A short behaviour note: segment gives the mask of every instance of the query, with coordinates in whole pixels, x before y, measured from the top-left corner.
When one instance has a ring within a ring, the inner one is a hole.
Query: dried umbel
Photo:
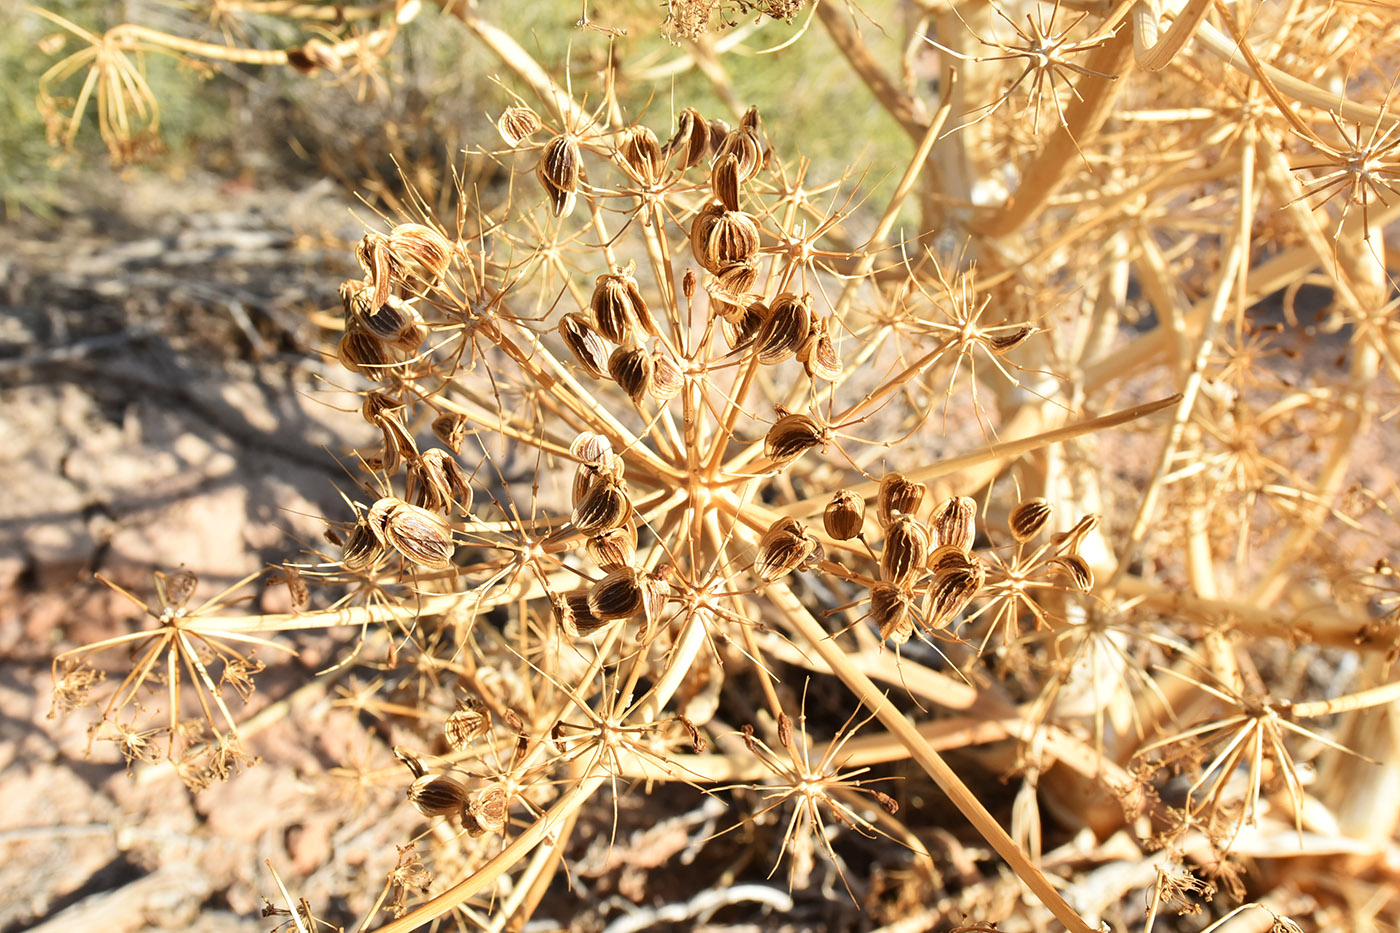
[[[651,392],[654,373],[654,363],[651,355],[644,347],[620,347],[611,354],[608,363],[608,370],[610,375],[630,398],[638,404]]]
[[[807,340],[811,329],[811,295],[797,296],[791,293],[783,293],[773,300],[770,311],[758,333],[755,343],[760,364],[775,365],[792,358]]]
[[[569,135],[553,137],[542,149],[536,173],[547,195],[554,214],[559,217],[567,216],[572,212],[577,194],[581,175],[581,150],[577,139]]]
[[[608,375],[607,368],[610,349],[603,337],[589,322],[584,315],[577,313],[567,313],[561,319],[557,328],[566,346],[580,366],[593,378],[604,378]]]
[[[781,519],[774,523],[760,540],[754,573],[764,582],[771,582],[806,564],[815,557],[819,561],[820,542],[797,520],[789,517]]]
[[[909,585],[924,571],[930,550],[930,539],[927,531],[921,523],[912,516],[895,513],[888,526],[880,557],[881,579],[900,586]]]
[[[910,516],[917,516],[928,493],[927,485],[910,480],[901,473],[892,472],[883,477],[880,483],[877,501],[877,516],[882,526],[888,526],[894,519],[895,512]]]
[[[369,528],[382,547],[394,549],[411,561],[429,569],[442,570],[452,566],[451,559],[455,549],[450,522],[440,515],[393,497],[383,497],[375,502],[365,517]]]
[[[531,108],[518,106],[508,108],[503,112],[496,125],[498,131],[505,142],[512,147],[518,146],[541,128],[542,124],[537,114]]]
[[[456,751],[461,751],[468,747],[473,741],[486,735],[491,729],[491,718],[489,708],[481,701],[472,696],[460,701],[458,708],[448,718],[444,726],[444,734],[449,745]]]
[[[1039,496],[1021,501],[1011,510],[1008,521],[1009,529],[1017,542],[1024,543],[1034,538],[1045,528],[1051,517],[1052,509],[1048,501]]]
[[[865,502],[864,498],[849,489],[841,489],[834,494],[824,509],[823,520],[825,529],[828,535],[837,540],[850,540],[862,534],[864,524]]]
[[[830,440],[830,433],[812,417],[801,413],[792,413],[781,416],[765,435],[764,454],[777,466],[786,466],[812,448],[825,444]]]
[[[448,776],[425,774],[412,783],[408,791],[408,798],[413,807],[425,817],[450,816],[461,811],[467,799],[467,789],[458,781]]]
[[[637,326],[651,336],[659,336],[658,326],[641,292],[636,279],[629,270],[607,273],[598,277],[589,304],[599,333],[615,344],[629,343]]]
[[[949,498],[936,509],[930,521],[935,546],[948,545],[965,552],[970,551],[975,539],[975,528],[976,502],[968,496]]]

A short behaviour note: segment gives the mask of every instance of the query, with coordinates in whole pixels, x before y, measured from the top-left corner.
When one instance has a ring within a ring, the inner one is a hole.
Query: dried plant
[[[623,845],[624,799],[756,786],[758,811],[794,804],[778,843],[809,877],[824,860],[879,923],[891,919],[842,848],[876,841],[880,864],[936,878],[926,842],[945,829],[899,796],[947,800],[1015,877],[965,866],[959,894],[919,889],[929,927],[963,919],[1021,929],[1154,925],[1173,898],[1222,920],[1244,910],[1240,858],[1272,863],[1250,879],[1268,916],[1309,903],[1322,929],[1348,915],[1349,901],[1292,857],[1349,852],[1358,878],[1389,879],[1400,769],[1387,718],[1396,715],[1393,518],[1347,494],[1362,441],[1384,436],[1399,368],[1394,329],[1395,81],[1400,22],[1370,4],[1123,3],[1111,7],[1004,2],[915,7],[900,37],[891,15],[816,4],[789,39],[815,24],[907,140],[830,170],[802,157],[810,129],[738,104],[724,121],[678,101],[672,119],[625,99],[613,80],[595,108],[472,4],[442,4],[512,76],[493,123],[501,141],[468,153],[446,211],[412,199],[357,246],[362,276],[340,285],[345,322],[335,352],[383,443],[357,453],[350,517],[331,532],[332,550],[281,571],[309,590],[303,609],[285,616],[182,614],[165,593],[154,629],[67,652],[55,664],[58,709],[89,703],[102,689],[90,660],[102,648],[137,645],[136,662],[100,713],[131,759],[151,754],[137,699],[166,651],[169,757],[183,762],[180,671],[187,670],[216,741],[240,739],[221,689],[250,690],[246,646],[281,646],[291,631],[344,626],[366,633],[346,663],[380,668],[342,700],[393,723],[405,765],[353,775],[395,786],[436,830],[402,854],[363,926],[396,933],[450,917],[497,930],[551,914],[545,892],[582,849],[579,825],[611,821],[608,849]],[[704,31],[723,19],[735,44],[772,39],[780,23],[738,26],[728,14],[796,17],[799,4],[668,4],[669,74],[695,70],[731,105],[744,67]],[[1297,290],[1319,282],[1330,292],[1323,328],[1298,318]],[[642,29],[594,24],[577,39],[629,51]],[[348,55],[308,44],[286,64],[344,65]],[[415,12],[403,2],[377,12],[384,41]],[[1304,671],[1329,659],[1353,679],[1331,685]],[[123,35],[192,55],[217,55],[129,30]],[[1145,865],[1105,883],[1095,864]],[[1023,775],[1015,801],[987,776]],[[689,844],[697,852],[735,837],[705,831]],[[75,59],[49,74],[44,92],[83,65]],[[1338,359],[1289,371],[1294,354]],[[1311,782],[1304,761],[1345,781]],[[797,735],[788,715],[809,682]],[[99,120],[118,140],[133,122]],[[477,187],[486,164],[505,182]],[[210,653],[234,674],[213,680]],[[1352,329],[1324,351],[1328,327]]]

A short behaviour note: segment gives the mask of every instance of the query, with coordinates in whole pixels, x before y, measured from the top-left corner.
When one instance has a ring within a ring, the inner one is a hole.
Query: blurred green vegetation
[[[143,56],[143,71],[159,102],[161,151],[148,153],[135,171],[188,172],[203,170],[257,184],[331,174],[349,190],[390,196],[401,171],[416,187],[432,189],[465,149],[499,147],[490,119],[511,101],[505,88],[521,91],[496,58],[435,4],[429,3],[398,35],[381,77],[302,75],[289,68],[258,68],[214,62],[207,71],[158,53]],[[652,127],[663,140],[671,134],[677,111],[689,105],[733,123],[743,108],[756,103],[785,158],[811,157],[817,178],[835,178],[853,162],[857,172],[880,155],[865,186],[896,170],[913,145],[864,89],[831,64],[837,51],[807,10],[789,24],[765,19],[756,29],[750,19],[710,35],[708,43],[722,46],[743,29],[743,43],[721,55],[724,77],[718,87],[661,34],[665,9],[647,0],[622,0],[587,7],[593,28],[579,26],[579,0],[526,3],[482,0],[480,14],[502,28],[593,107],[603,105],[602,74],[613,61],[617,99],[625,115]],[[106,172],[107,154],[97,134],[96,108],[90,102],[70,155],[49,144],[34,100],[43,71],[83,46],[81,40],[34,13],[20,0],[0,0],[0,10],[14,27],[0,36],[0,117],[7,127],[0,145],[0,201],[6,211],[50,212],[77,189],[83,173]],[[98,0],[44,0],[44,7],[95,33],[128,21],[189,38],[267,48],[298,47],[314,34],[298,23],[257,14],[215,24],[202,17],[204,4],[109,3]],[[873,22],[897,15],[895,0],[863,4]],[[76,98],[86,72],[78,72],[55,92]]]

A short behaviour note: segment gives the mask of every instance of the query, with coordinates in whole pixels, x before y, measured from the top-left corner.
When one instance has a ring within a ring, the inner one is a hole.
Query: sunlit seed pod
[[[509,817],[509,795],[505,788],[498,784],[491,784],[482,788],[472,795],[467,806],[467,813],[478,828],[487,833],[497,833],[503,830]]]
[[[426,338],[428,332],[420,314],[414,306],[405,304],[410,317],[410,321],[397,338],[389,342],[389,346],[406,354],[415,354]]]
[[[623,484],[605,480],[594,484],[572,512],[572,522],[579,531],[590,536],[623,525],[632,515],[632,505]]]
[[[1052,536],[1052,542],[1058,553],[1077,553],[1084,540],[1098,525],[1100,521],[1100,515],[1092,513],[1082,517],[1069,531]]]
[[[445,447],[454,453],[460,453],[463,442],[470,428],[470,421],[464,415],[445,413],[435,418],[431,426],[432,433],[443,443]]]
[[[601,471],[607,472],[615,457],[612,445],[608,438],[597,433],[583,432],[578,435],[570,446],[570,455],[583,464],[597,468]]]
[[[365,278],[371,289],[369,293],[359,296],[359,300],[365,308],[372,312],[386,302],[393,288],[395,277],[392,265],[393,261],[382,235],[375,233],[366,233],[356,245],[356,259],[365,274]]]
[[[732,315],[727,313],[720,315],[720,330],[727,344],[732,351],[746,346],[756,339],[762,327],[767,308],[762,302],[754,302],[750,307],[732,306],[736,313]]]
[[[458,708],[447,719],[444,726],[444,734],[449,745],[456,751],[462,751],[473,741],[486,735],[491,728],[491,718],[489,708],[481,701],[473,697],[469,697],[459,702]]]
[[[1049,566],[1069,579],[1072,586],[1082,592],[1089,592],[1094,586],[1094,576],[1092,570],[1087,562],[1077,554],[1070,553],[1056,556],[1050,559]]]
[[[614,344],[623,344],[630,341],[635,327],[635,319],[630,306],[630,296],[620,275],[616,273],[607,273],[598,277],[590,301],[590,307],[598,333]]]
[[[935,510],[930,523],[933,534],[934,546],[951,545],[963,551],[969,551],[975,539],[975,527],[976,503],[972,498],[963,496],[949,498]]]
[[[706,286],[718,300],[737,305],[746,305],[746,297],[757,281],[759,270],[757,258],[744,261],[731,263],[718,269]]]
[[[337,359],[349,371],[374,379],[382,378],[385,369],[394,363],[384,343],[357,325],[351,325],[337,343]]]
[[[750,214],[736,210],[725,210],[717,216],[709,229],[703,248],[704,252],[700,260],[710,271],[719,274],[727,267],[737,263],[744,263],[755,258],[760,245],[758,224]]]
[[[451,559],[455,550],[450,523],[442,516],[393,497],[383,497],[370,508],[367,518],[370,528],[384,545],[397,551],[410,561],[431,569],[448,569],[451,565]]]
[[[467,475],[455,458],[448,452],[440,448],[432,448],[410,463],[407,479],[407,489],[410,502],[432,511],[459,509],[464,514],[470,513],[473,501],[473,493]]]
[[[622,163],[626,171],[636,180],[647,187],[655,184],[661,177],[664,171],[665,160],[656,136],[649,128],[635,126],[624,131],[619,151]]]
[[[896,815],[899,810],[899,802],[889,795],[876,790],[869,791],[883,809],[891,815]]]
[[[467,799],[467,792],[465,787],[455,779],[442,775],[425,774],[414,781],[408,791],[408,798],[413,807],[421,814],[426,817],[454,815],[461,810]]]
[[[825,444],[829,439],[829,433],[810,416],[805,414],[794,413],[783,416],[770,428],[765,437],[764,448],[765,456],[778,465],[787,465],[812,448]]]
[[[553,595],[550,599],[554,620],[570,639],[586,636],[602,628],[608,622],[595,618],[589,607],[586,592],[567,596]]]
[[[688,107],[678,115],[676,132],[664,147],[667,157],[675,160],[683,171],[701,163],[709,151],[709,129],[708,124],[697,110]]]
[[[828,535],[837,540],[850,540],[861,534],[863,530],[865,507],[865,499],[850,489],[841,489],[836,492],[826,506],[823,515],[823,524]]]
[[[757,105],[751,105],[741,118],[740,124],[741,128],[748,130],[757,135],[762,132],[762,126],[760,113]]]
[[[385,414],[394,415],[403,407],[401,403],[385,392],[371,391],[364,394],[361,405],[361,414],[365,421],[372,425],[376,424],[379,417]]]
[[[348,571],[355,573],[371,568],[384,558],[385,550],[378,538],[370,529],[366,522],[362,521],[357,523],[348,536],[342,547],[341,565]]]
[[[518,146],[541,128],[542,124],[537,114],[528,107],[519,106],[507,108],[498,120],[496,126],[504,141],[513,148]]]
[[[396,267],[396,277],[402,279],[406,269],[415,269],[426,282],[436,284],[446,272],[453,256],[453,244],[443,232],[423,224],[406,223],[394,226],[386,239],[387,249]]]
[[[763,162],[763,151],[756,132],[752,129],[742,126],[728,134],[717,149],[715,160],[716,164],[727,156],[733,156],[736,160],[739,183],[747,182],[756,175]]]
[[[373,312],[374,285],[370,281],[349,279],[342,282],[338,289],[347,321],[358,321]]]
[[[403,422],[399,408],[384,409],[374,415],[371,423],[380,429],[383,437],[381,468],[384,472],[391,474],[396,473],[401,460],[412,461],[418,459],[418,450],[416,441]]]
[[[672,591],[670,581],[674,568],[670,563],[663,563],[654,570],[642,575],[641,579],[644,601],[644,611],[652,623],[658,620]]]
[[[871,618],[878,627],[881,640],[900,645],[907,643],[913,632],[915,614],[913,610],[915,598],[912,591],[888,582],[881,581],[871,585],[870,592]]]
[[[758,554],[755,564],[755,575],[765,582],[772,582],[804,564],[820,543],[795,519],[786,517],[774,523],[759,542]]]
[[[920,522],[912,516],[895,513],[888,526],[880,557],[881,577],[884,581],[902,586],[912,584],[914,580],[925,568],[930,549],[929,533]]]
[[[779,712],[777,719],[777,727],[779,742],[782,747],[786,749],[790,749],[794,748],[792,726],[790,718],[784,713]]]
[[[1014,538],[1019,542],[1024,543],[1036,537],[1047,525],[1052,515],[1052,508],[1046,499],[1038,496],[1020,502],[1011,510],[1008,520],[1008,526]]]
[[[360,308],[358,302],[351,302],[355,309],[354,321],[367,332],[387,343],[392,343],[398,340],[415,322],[411,306],[391,294],[380,306]]]
[[[719,201],[710,201],[699,210],[691,223],[689,239],[694,257],[708,271],[716,271],[708,259],[708,245],[711,234],[720,217],[726,213],[724,206]]]
[[[637,544],[636,529],[629,524],[607,530],[589,538],[586,543],[586,551],[597,566],[606,572],[611,572],[635,563]]]
[[[696,293],[697,281],[697,276],[694,269],[687,268],[682,278],[682,292],[687,301],[692,301]]]
[[[618,347],[611,355],[608,362],[608,369],[611,376],[635,403],[639,404],[650,393],[654,370],[654,366],[650,354],[642,347]]]
[[[566,313],[561,319],[557,329],[577,363],[593,378],[605,378],[607,374],[607,364],[609,349],[605,340],[593,327],[583,315],[576,313]]]
[[[829,322],[824,318],[814,318],[808,336],[798,351],[797,356],[804,366],[810,378],[832,381],[839,377],[843,369],[842,361],[830,333]]]
[[[934,577],[929,589],[929,606],[928,623],[930,630],[936,631],[946,627],[970,604],[985,583],[985,569],[980,561],[973,559],[971,570],[940,574]]]
[[[811,325],[811,298],[806,295],[799,297],[790,293],[783,293],[773,300],[770,311],[756,339],[756,345],[759,362],[765,365],[774,365],[793,358],[808,336]]]
[[[560,218],[572,212],[580,178],[581,152],[577,140],[570,136],[556,136],[544,146],[537,168],[537,175],[549,198],[554,214]]]
[[[653,371],[650,392],[653,398],[659,401],[668,401],[679,396],[684,386],[684,374],[672,356],[665,350],[658,348],[651,353]]]
[[[927,567],[930,572],[936,575],[942,574],[971,572],[974,568],[974,559],[968,552],[954,545],[940,545],[932,550],[928,558]]]
[[[711,172],[711,186],[714,197],[729,211],[739,211],[739,165],[737,156],[730,154],[716,160]]]
[[[629,566],[613,571],[591,587],[588,593],[588,604],[591,614],[598,619],[606,621],[629,618],[644,610],[644,591],[637,571]]]
[[[1022,325],[1011,330],[997,333],[988,336],[987,341],[994,353],[1001,355],[1006,353],[1018,346],[1036,332],[1036,328],[1030,325]]]
[[[888,526],[892,521],[896,512],[909,516],[917,516],[929,491],[925,484],[912,481],[899,472],[892,472],[885,475],[880,482],[877,500],[877,516],[882,526]]]
[[[709,151],[713,154],[717,154],[732,130],[731,126],[724,120],[719,118],[715,118],[708,121],[707,125],[709,136]]]

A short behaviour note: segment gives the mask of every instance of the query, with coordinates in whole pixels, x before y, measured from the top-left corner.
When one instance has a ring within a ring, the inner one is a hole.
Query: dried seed
[[[423,453],[417,460],[410,461],[407,474],[406,493],[413,504],[434,512],[458,508],[465,514],[470,513],[473,500],[473,493],[466,473],[451,454],[440,448],[433,448]]]
[[[878,627],[881,640],[900,645],[907,643],[913,632],[915,614],[914,609],[915,597],[911,590],[888,582],[876,582],[870,589],[871,617]]]
[[[580,366],[594,378],[603,378],[607,376],[608,347],[602,336],[598,333],[583,315],[576,313],[567,313],[561,319],[558,329],[566,345]]]
[[[750,214],[736,210],[725,210],[720,213],[709,228],[703,247],[704,253],[699,259],[709,270],[718,274],[733,264],[747,262],[755,257],[760,245],[757,223]]]
[[[980,590],[985,582],[985,569],[979,560],[973,559],[971,570],[939,574],[933,578],[929,591],[929,603],[931,611],[928,618],[928,626],[932,632],[946,627],[963,611]]]
[[[624,567],[610,573],[590,589],[588,595],[588,604],[591,614],[598,619],[606,621],[628,618],[642,612],[645,606],[643,588],[635,568]]]
[[[803,364],[810,378],[832,381],[839,377],[843,369],[842,361],[831,336],[827,319],[823,318],[814,318],[807,339],[798,350],[797,357]]]
[[[455,547],[450,523],[440,515],[393,497],[383,497],[370,508],[367,518],[368,526],[383,546],[392,548],[413,562],[432,569],[448,569]]]
[[[728,346],[733,350],[746,346],[756,338],[762,327],[767,308],[762,302],[755,302],[750,307],[732,306],[736,313],[732,315],[727,313],[720,315],[720,328]]]
[[[598,332],[615,344],[621,344],[629,341],[636,326],[640,326],[644,331],[652,336],[659,336],[659,327],[642,294],[636,279],[632,274],[633,266],[619,272],[607,273],[598,277],[590,302]]]
[[[892,815],[898,814],[899,806],[898,802],[893,798],[887,794],[876,790],[869,791],[883,809]]]
[[[682,278],[682,292],[687,301],[693,300],[696,291],[697,281],[697,277],[695,272],[692,268],[687,268]]]
[[[648,631],[643,633],[639,640],[649,640],[650,627],[660,616],[671,593],[670,579],[675,568],[669,563],[663,563],[654,570],[642,575],[641,580],[644,602],[644,611],[648,621]]]
[[[731,153],[716,160],[711,172],[711,186],[714,197],[729,211],[739,211],[739,159]]]
[[[415,809],[425,817],[446,816],[459,812],[465,803],[467,796],[466,788],[459,782],[448,776],[426,774],[414,780],[408,791],[408,799]]]
[[[828,535],[837,540],[850,540],[861,534],[863,529],[865,506],[865,499],[849,489],[841,489],[836,492],[826,506],[823,516],[824,526]]]
[[[877,516],[882,526],[887,526],[892,523],[895,512],[910,516],[916,516],[928,492],[927,485],[907,479],[902,473],[894,472],[888,474],[881,480],[877,502]]]
[[[744,305],[746,297],[757,281],[759,270],[758,262],[755,258],[743,261],[731,263],[719,268],[707,283],[707,288],[720,301],[736,305]]]
[[[787,714],[779,712],[777,719],[778,735],[780,744],[786,749],[792,749],[794,746],[791,721]]]
[[[518,146],[541,128],[541,121],[537,114],[528,107],[510,107],[503,112],[496,125],[499,132],[505,142],[513,148]]]
[[[830,433],[810,416],[805,414],[795,413],[784,415],[770,428],[765,437],[764,453],[775,465],[786,466],[812,448],[827,443],[830,439]]]
[[[1003,355],[1018,346],[1036,332],[1036,328],[1029,325],[1022,325],[1014,329],[988,336],[987,341],[994,353],[998,355]]]
[[[462,751],[474,740],[487,734],[492,726],[489,708],[480,700],[474,697],[469,697],[459,701],[458,708],[447,719],[444,728],[445,736],[450,746],[457,751]]]
[[[1046,499],[1038,496],[1020,502],[1012,509],[1008,519],[1008,526],[1014,538],[1021,543],[1027,542],[1037,536],[1044,528],[1051,518],[1052,508]]]
[[[923,571],[929,556],[930,542],[928,533],[922,524],[912,516],[895,513],[890,522],[882,549],[880,562],[882,579],[900,586],[911,584],[916,576]]]
[[[1094,578],[1092,570],[1086,561],[1076,553],[1058,555],[1050,559],[1049,566],[1066,576],[1070,581],[1074,588],[1082,592],[1088,592],[1093,588]]]
[[[1099,524],[1100,516],[1096,514],[1090,514],[1083,517],[1067,532],[1053,536],[1052,541],[1058,553],[1077,553],[1084,540]]]
[[[632,565],[635,561],[637,544],[636,529],[629,524],[619,527],[609,529],[589,538],[585,547],[591,559],[604,571],[609,572]]]
[[[756,339],[759,362],[766,365],[775,365],[793,357],[808,337],[811,327],[811,295],[797,296],[791,293],[783,293],[774,300]]]
[[[591,536],[624,524],[632,516],[632,506],[623,483],[609,480],[594,483],[572,512],[573,525],[583,534]]]
[[[423,279],[432,284],[437,283],[445,273],[453,256],[452,242],[439,230],[422,224],[404,223],[393,228],[386,239],[387,251],[390,255],[396,278],[402,281],[407,270],[415,267]]]
[[[553,213],[558,217],[566,216],[572,212],[580,178],[581,152],[577,140],[571,136],[556,136],[544,146],[537,168],[537,175],[550,200]]]
[[[401,459],[411,462],[418,458],[418,450],[416,442],[402,420],[401,408],[384,408],[371,416],[371,424],[379,428],[383,434],[382,450],[383,454],[381,467],[386,473],[393,474],[397,471]]]
[[[934,574],[965,573],[974,571],[974,558],[966,551],[954,545],[942,545],[935,548],[929,556],[927,566],[929,571]]]
[[[699,164],[709,152],[710,137],[708,124],[696,109],[687,108],[677,116],[677,131],[665,146],[666,155],[670,158],[678,157],[682,170],[686,170]]]
[[[355,573],[372,568],[383,558],[385,551],[384,547],[365,521],[362,520],[355,525],[348,536],[342,548],[341,564],[346,570]]]
[[[976,502],[968,497],[952,497],[945,501],[935,512],[931,520],[935,546],[951,545],[965,552],[971,548],[975,538],[975,526]]]
[[[699,210],[691,223],[690,242],[693,254],[698,262],[709,271],[713,272],[714,268],[707,257],[708,244],[712,233],[720,217],[726,212],[724,207],[719,201],[710,201]]]
[[[649,128],[634,126],[624,132],[619,152],[624,169],[637,181],[647,187],[654,185],[661,177],[664,171],[665,161],[656,136]]]
[[[585,432],[578,435],[570,446],[570,455],[581,463],[607,472],[615,459],[612,444],[605,436],[590,432]]]
[[[552,595],[550,599],[554,617],[557,623],[571,639],[587,636],[605,626],[608,622],[596,618],[589,607],[587,593],[579,593],[567,596]]]
[[[796,518],[786,517],[775,522],[760,540],[757,558],[755,564],[755,573],[762,581],[771,582],[790,572],[806,562],[816,549],[819,543]]]
[[[384,343],[357,325],[351,325],[337,343],[337,359],[348,370],[375,380],[383,375],[382,370],[393,364],[393,360],[388,353]]]
[[[651,390],[654,372],[654,365],[651,357],[643,347],[619,347],[611,355],[608,362],[608,370],[613,378],[635,403],[640,405],[641,401]]]
[[[491,784],[479,790],[471,797],[466,814],[477,829],[483,832],[494,833],[503,831],[509,816],[509,795],[504,787],[498,784]]]
[[[742,125],[739,129],[731,130],[717,149],[715,160],[716,164],[727,156],[733,156],[736,160],[739,182],[746,182],[756,175],[763,161],[763,151],[755,129]]]
[[[453,453],[460,453],[462,444],[471,424],[466,417],[458,414],[445,413],[435,418],[431,426],[432,433]]]
[[[651,355],[653,372],[650,390],[652,397],[660,401],[668,401],[679,396],[684,386],[684,374],[673,358],[661,348],[656,348]]]

